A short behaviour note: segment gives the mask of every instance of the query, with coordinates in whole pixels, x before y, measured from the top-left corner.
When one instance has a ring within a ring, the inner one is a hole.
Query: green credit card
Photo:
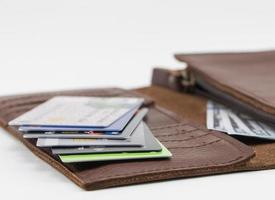
[[[160,143],[162,149],[161,151],[145,152],[130,152],[112,153],[84,154],[63,155],[59,155],[60,160],[65,163],[84,162],[89,162],[102,161],[119,160],[123,160],[140,159],[159,158],[170,158],[172,155],[170,151],[164,146]]]

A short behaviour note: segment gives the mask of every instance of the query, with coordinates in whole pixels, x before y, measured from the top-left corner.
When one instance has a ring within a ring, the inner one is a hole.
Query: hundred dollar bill
[[[212,101],[208,101],[207,106],[207,128],[210,129],[224,132],[230,135],[236,135],[252,137],[260,138],[265,139],[275,140],[275,125],[267,124],[259,121],[253,118],[248,115],[234,111],[222,105]]]

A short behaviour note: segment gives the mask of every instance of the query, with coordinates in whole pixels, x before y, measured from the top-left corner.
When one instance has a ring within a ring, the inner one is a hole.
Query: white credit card
[[[58,96],[51,99],[9,122],[9,125],[19,126],[23,125],[40,126],[55,126],[88,127],[107,127],[109,126],[124,115],[131,110],[140,106],[143,102],[143,98],[113,97],[87,97],[65,96]]]
[[[23,137],[26,138],[95,138],[100,139],[98,138],[111,139],[121,139],[121,140],[129,138],[132,133],[143,119],[146,115],[148,113],[148,109],[146,108],[142,108],[131,120],[122,131],[117,134],[107,134],[103,132],[101,133],[84,133],[78,134],[66,133],[68,134],[62,133],[43,133],[45,132],[37,133],[24,133]]]

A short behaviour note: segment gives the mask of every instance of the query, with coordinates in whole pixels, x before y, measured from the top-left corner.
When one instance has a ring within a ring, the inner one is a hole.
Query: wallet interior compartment
[[[118,89],[107,89],[103,90],[92,90],[48,93],[19,96],[4,97],[0,101],[1,112],[0,113],[1,124],[8,132],[12,134],[22,142],[36,155],[58,170],[82,188],[89,190],[101,188],[140,183],[194,176],[223,173],[233,171],[239,166],[243,166],[254,154],[253,150],[249,147],[228,136],[220,134],[214,131],[208,131],[185,120],[173,111],[173,108],[169,111],[158,106],[153,103],[155,101],[150,96],[154,97],[154,94],[146,95],[146,92],[140,93]],[[64,164],[56,157],[52,155],[50,149],[45,149],[36,147],[35,140],[29,140],[22,137],[22,134],[16,128],[8,126],[8,121],[25,112],[55,95],[73,95],[96,96],[134,96],[145,97],[146,101],[145,105],[150,108],[145,120],[156,137],[161,142],[173,153],[172,159],[124,161],[86,163]],[[173,98],[170,94],[164,98],[170,106],[179,106],[172,101]],[[179,103],[183,99],[178,99]],[[165,92],[161,95],[165,96]]]
[[[201,126],[206,127],[206,109],[207,99],[206,97],[188,93],[181,92],[157,86],[153,86],[136,90],[141,93],[145,94],[153,98],[157,104],[176,113],[182,117],[188,120],[193,123],[197,124]],[[238,171],[249,170],[253,170],[268,169],[275,168],[275,141],[271,141],[255,139],[240,137],[234,137],[239,141],[253,148],[255,152],[255,156],[248,161],[245,165],[239,168],[234,169]],[[226,133],[218,133],[224,135]]]
[[[268,113],[256,108],[255,106],[250,105],[245,102],[226,93],[216,88],[212,85],[199,76],[196,76],[196,92],[198,95],[202,95],[209,98],[228,106],[229,106],[236,110],[246,113],[258,119],[267,123],[274,123],[275,119],[275,115],[273,114]]]
[[[237,95],[240,97],[233,96],[226,92],[220,89],[217,85],[222,85],[217,83],[213,84],[215,82],[210,79],[205,75],[201,73],[194,69],[194,67],[188,66],[187,68],[180,70],[171,70],[159,68],[155,68],[153,72],[152,84],[155,85],[164,87],[175,91],[194,94],[206,97],[215,101],[219,102],[232,108],[248,114],[266,123],[274,123],[275,119],[275,115],[267,112],[254,105],[249,104],[241,99],[243,99],[241,94]]]
[[[274,79],[275,73],[275,58],[274,60],[275,51],[261,51],[257,52],[237,52],[194,54],[179,54],[175,57],[180,61],[184,62],[189,66],[182,73],[182,83],[186,85],[186,83],[190,85],[191,80],[195,88],[203,89],[208,94],[239,110],[241,110],[262,121],[270,123],[274,123],[275,119],[275,100],[273,95],[275,91],[273,86],[275,83]]]

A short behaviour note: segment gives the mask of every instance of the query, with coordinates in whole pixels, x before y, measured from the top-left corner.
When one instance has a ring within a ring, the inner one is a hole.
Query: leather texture
[[[178,114],[185,119],[187,119],[192,123],[197,124],[200,126],[206,127],[206,110],[207,98],[195,94],[185,93],[178,91],[172,90],[171,88],[167,88],[156,86],[151,86],[151,87],[140,89],[137,91],[149,96],[155,100],[155,103],[169,110]],[[247,171],[256,170],[271,169],[275,168],[275,143],[272,141],[266,141],[248,138],[242,137],[235,137],[240,141],[245,144],[253,148],[255,156],[250,159],[243,164],[238,166],[235,166],[226,172],[235,171]]]
[[[189,97],[186,98],[175,92],[155,87],[149,87],[135,91],[130,91],[114,88],[104,89],[79,90],[11,96],[0,98],[0,125],[22,142],[36,155],[58,170],[79,186],[87,190],[91,190],[109,187],[149,182],[186,177],[214,174],[236,171],[241,169],[244,170],[250,158],[254,156],[254,152],[252,148],[222,133],[207,130],[201,126],[193,123],[188,120],[197,115],[200,117],[204,113],[195,113],[196,109],[202,110],[204,100],[193,98],[191,102]],[[145,98],[145,106],[149,108],[149,112],[145,120],[150,127],[154,135],[173,153],[172,159],[152,160],[124,161],[100,162],[65,164],[61,162],[58,158],[52,155],[50,150],[46,148],[37,148],[35,144],[35,140],[24,139],[19,131],[12,127],[8,126],[8,121],[14,118],[56,95],[98,96],[137,96]],[[189,117],[181,112],[183,107],[190,110]],[[159,105],[163,105],[166,109],[160,107]],[[193,113],[193,109],[189,106],[195,106]]]
[[[201,77],[208,83],[213,86],[218,90],[223,91],[223,94],[228,94],[232,96],[231,101],[227,101],[228,106],[237,108],[236,103],[240,102],[244,105],[248,105],[255,110],[255,117],[260,117],[259,113],[268,113],[270,117],[274,116],[275,86],[275,51],[266,51],[262,52],[236,53],[218,53],[196,54],[182,54],[176,55],[177,59],[188,64],[188,69],[196,75]],[[143,92],[153,98],[158,99],[156,103],[168,109],[177,113],[186,119],[205,127],[206,125],[206,103],[208,99],[205,97],[213,98],[212,94],[189,93],[183,92],[182,78],[180,69],[175,70],[155,68],[153,72],[152,87],[145,89]],[[234,168],[238,171],[247,170],[252,170],[271,169],[275,168],[275,143],[271,141],[264,141],[255,139],[251,139],[243,137],[235,137],[240,141],[252,147],[255,152],[255,156],[251,159],[243,166]],[[172,96],[175,98],[168,100],[167,96]],[[171,100],[175,104],[170,104]],[[250,110],[243,109],[245,112]]]
[[[177,59],[188,64],[188,68],[198,77],[208,83],[219,91],[224,93],[250,107],[269,116],[274,123],[275,115],[275,61],[275,51],[263,51],[261,52],[252,52],[230,53],[217,53],[195,54],[180,54],[176,55]]]

